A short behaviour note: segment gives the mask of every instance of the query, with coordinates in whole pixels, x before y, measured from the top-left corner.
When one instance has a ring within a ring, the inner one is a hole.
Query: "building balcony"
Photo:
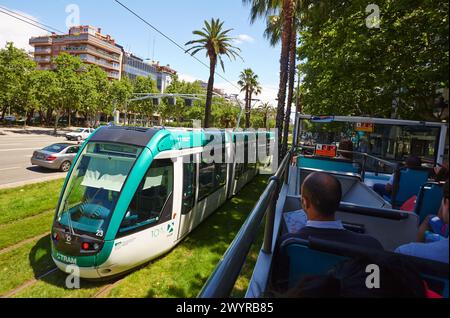
[[[32,45],[38,45],[36,44],[43,45],[51,45],[52,43],[52,38],[48,36],[43,36],[45,37],[33,37],[29,40],[29,44]]]
[[[35,54],[51,54],[52,51],[51,48],[40,48],[36,47],[34,53]]]
[[[40,63],[50,63],[51,61],[51,57],[35,57],[34,60],[35,62]]]
[[[120,78],[120,73],[107,72],[107,76],[110,78],[116,79],[119,80]]]
[[[107,42],[97,38],[94,36],[87,34],[80,34],[78,35],[68,35],[60,36],[56,37],[53,41],[54,43],[71,45],[82,44],[88,44],[102,49],[108,52],[114,53],[120,56],[122,52],[121,49]]]
[[[44,70],[50,70],[53,68],[49,65],[44,65],[46,66],[40,65],[35,69],[43,71]]]
[[[98,59],[90,55],[83,54],[79,56],[83,61],[90,63],[95,64],[102,67],[118,71],[120,71],[120,64],[118,63],[110,63],[106,61]]]

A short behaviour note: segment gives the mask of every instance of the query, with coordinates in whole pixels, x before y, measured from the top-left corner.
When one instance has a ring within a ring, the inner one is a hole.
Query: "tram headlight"
[[[82,242],[81,248],[86,251],[88,251],[90,248],[90,244],[86,242],[84,242],[83,244]]]
[[[59,237],[58,233],[54,232],[52,235],[53,240],[58,241],[59,241]]]

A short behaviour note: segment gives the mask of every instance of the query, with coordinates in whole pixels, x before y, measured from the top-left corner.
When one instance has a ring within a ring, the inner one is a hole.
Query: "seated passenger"
[[[383,249],[382,245],[374,238],[370,236],[356,233],[346,230],[343,226],[342,222],[335,219],[335,214],[339,207],[342,194],[341,183],[334,177],[325,173],[311,173],[305,180],[302,186],[302,206],[307,215],[308,220],[305,226],[298,233],[299,238],[307,239],[311,236],[321,239],[329,240],[352,244],[378,249]]]
[[[436,182],[445,182],[449,177],[449,172],[446,164],[443,165],[434,167],[431,173],[431,179]]]
[[[390,197],[392,193],[395,173],[393,174],[392,174],[389,180],[386,184],[374,184],[373,186],[373,190],[379,194],[381,197],[386,196]],[[422,163],[420,158],[416,156],[412,155],[408,157],[405,163],[407,168],[413,169],[416,168],[420,168]]]
[[[338,158],[341,159],[352,161],[353,161],[353,154],[350,152],[353,152],[353,143],[349,140],[343,140],[339,143],[339,147],[338,150],[349,151],[347,152],[339,152]]]
[[[422,279],[417,269],[408,262],[404,260],[390,256],[383,257],[369,257],[346,260],[338,264],[326,274],[322,275],[305,277],[296,287],[281,295],[274,294],[275,296],[287,298],[442,298],[441,296],[429,290],[427,284]],[[367,282],[368,274],[365,269],[371,264],[377,264],[380,269],[379,288],[367,288]]]
[[[443,238],[435,241],[436,242],[426,243],[422,243],[420,242],[407,244],[399,247],[396,251],[398,253],[437,261],[445,263],[449,263],[449,242],[448,238],[442,237]],[[449,185],[448,180],[444,187],[444,196],[442,204],[442,220],[445,224],[449,224]]]

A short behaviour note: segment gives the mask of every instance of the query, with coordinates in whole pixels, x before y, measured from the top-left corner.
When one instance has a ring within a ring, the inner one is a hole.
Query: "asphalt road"
[[[51,135],[51,130],[29,128],[25,131],[22,129],[14,129],[0,128],[0,189],[5,188],[9,188],[37,182],[52,180],[65,177],[66,173],[62,173],[57,171],[49,170],[31,165],[30,160],[34,151],[55,143],[62,142],[66,142],[65,138],[61,137],[55,137]]]

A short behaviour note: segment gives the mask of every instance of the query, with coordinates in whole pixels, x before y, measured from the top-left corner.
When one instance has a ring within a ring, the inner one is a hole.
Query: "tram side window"
[[[152,164],[139,186],[132,200],[120,227],[119,232],[119,236],[128,235],[141,230],[152,227],[156,225],[170,220],[172,213],[173,187],[173,164],[171,160],[155,160]]]
[[[194,163],[193,156],[191,155],[188,163],[184,163],[183,172],[183,193],[182,210],[182,214],[187,214],[191,211],[193,207],[195,202],[196,182],[197,165]]]
[[[200,164],[199,173],[199,201],[204,199],[211,194],[216,191],[221,187],[225,185],[226,183],[227,163],[205,163],[203,160]]]

